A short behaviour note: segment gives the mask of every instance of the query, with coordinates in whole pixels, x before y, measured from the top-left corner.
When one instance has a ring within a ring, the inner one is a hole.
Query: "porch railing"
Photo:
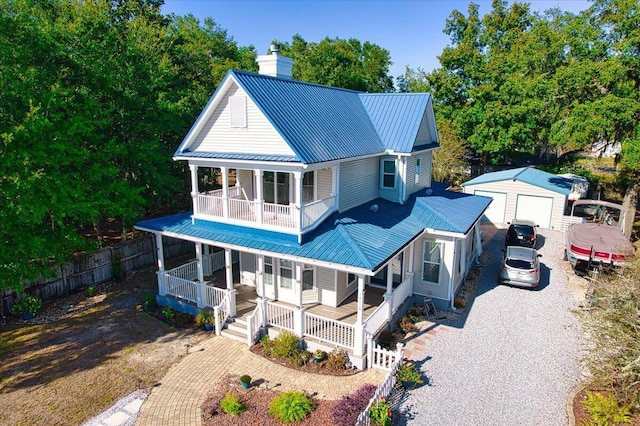
[[[195,281],[198,277],[197,265],[197,261],[192,261],[182,265],[170,270],[165,273],[170,276],[180,278],[186,280],[190,280]]]
[[[291,331],[295,331],[295,309],[281,305],[271,302],[267,302],[267,323],[271,325]]]
[[[393,306],[392,308],[394,312],[403,304],[407,297],[412,296],[412,289],[413,275],[408,273],[409,276],[393,291]]]
[[[260,332],[261,328],[264,324],[263,320],[264,318],[263,305],[264,307],[264,299],[259,299],[255,309],[251,315],[247,319],[248,332],[247,333],[247,342],[248,346],[252,346],[260,336]]]
[[[304,336],[313,338],[349,349],[353,349],[355,344],[355,330],[354,325],[305,312],[304,319]]]
[[[206,307],[212,307],[219,306],[223,301],[228,291],[208,285],[203,285],[202,292],[202,304]]]
[[[200,283],[175,276],[165,272],[164,281],[166,295],[167,294],[174,296],[178,298],[184,299],[190,302],[197,303],[198,287]]]
[[[325,216],[326,213],[332,211],[335,207],[336,199],[335,195],[321,200],[317,200],[313,202],[307,204],[303,206],[302,217],[302,223],[301,227],[304,229],[314,224]]]
[[[374,311],[364,322],[364,328],[365,332],[371,335],[376,335],[379,330],[390,320],[389,315],[389,301],[385,300],[382,304],[377,307]]]
[[[293,214],[294,209],[291,205],[286,205],[267,203],[263,203],[263,222],[271,225],[288,228],[296,228],[296,223]]]
[[[224,296],[220,304],[214,307],[214,312],[215,330],[217,335],[221,335],[222,328],[230,314],[231,309],[230,305],[231,293],[232,292],[226,291]]]
[[[229,199],[229,217],[230,219],[246,221],[255,222],[256,220],[255,215],[255,211],[254,202],[242,199]]]

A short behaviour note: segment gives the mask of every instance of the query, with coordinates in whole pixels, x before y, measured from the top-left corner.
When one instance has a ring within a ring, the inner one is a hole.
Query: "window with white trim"
[[[416,158],[415,175],[415,184],[418,184],[420,181],[421,163],[421,158]]]
[[[434,241],[423,241],[423,248],[422,275],[422,281],[437,284],[441,283],[439,281],[442,258],[442,244]]]
[[[382,173],[381,180],[382,178],[381,186],[384,188],[395,188],[396,166],[395,158],[388,160],[382,160]]]
[[[230,126],[233,128],[247,128],[246,105],[246,96],[231,96],[228,101],[230,116]]]
[[[265,256],[264,259],[264,283],[269,286],[273,285],[273,259],[274,258]]]

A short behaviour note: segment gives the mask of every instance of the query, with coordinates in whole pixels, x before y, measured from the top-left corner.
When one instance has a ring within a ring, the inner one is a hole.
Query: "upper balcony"
[[[219,179],[223,188],[213,190],[199,191],[197,184],[192,186],[192,194],[194,201],[194,217],[201,219],[257,228],[292,234],[300,234],[312,230],[337,209],[336,182],[336,168],[329,168],[306,172],[279,172],[243,169],[235,169],[219,168]],[[198,180],[197,168],[192,166],[192,179]]]

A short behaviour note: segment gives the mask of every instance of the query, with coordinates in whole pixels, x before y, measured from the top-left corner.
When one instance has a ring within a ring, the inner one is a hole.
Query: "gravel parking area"
[[[567,425],[568,421],[566,405],[571,390],[579,383],[584,370],[580,362],[582,351],[580,323],[572,311],[579,304],[568,285],[568,267],[563,259],[564,233],[540,229],[538,247],[543,265],[540,287],[536,290],[496,285],[506,229],[500,229],[484,243],[486,261],[478,282],[475,296],[460,319],[436,325],[437,333],[427,348],[428,356],[420,366],[430,383],[410,392],[399,408],[403,415],[400,424],[449,425]]]

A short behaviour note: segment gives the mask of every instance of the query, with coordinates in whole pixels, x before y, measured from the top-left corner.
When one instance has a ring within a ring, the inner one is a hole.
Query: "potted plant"
[[[41,299],[30,295],[23,295],[23,297],[11,307],[11,311],[13,314],[17,314],[21,315],[22,319],[28,320],[33,318],[37,312],[41,309],[43,304]]]
[[[213,313],[206,311],[200,311],[196,316],[196,325],[203,328],[208,331],[212,330],[214,325],[214,317]]]
[[[313,354],[315,362],[319,362],[323,360],[325,356],[325,352],[324,351],[320,349],[316,349]]]
[[[240,381],[243,388],[248,388],[251,382],[251,377],[248,375],[243,375],[240,377]]]
[[[372,424],[380,426],[392,426],[392,413],[391,408],[385,400],[381,398],[381,399],[371,406],[369,410],[369,417]]]
[[[409,362],[401,365],[398,369],[395,374],[396,380],[400,381],[405,389],[414,388],[418,384],[422,384],[423,382],[421,372],[416,368],[415,364]]]

